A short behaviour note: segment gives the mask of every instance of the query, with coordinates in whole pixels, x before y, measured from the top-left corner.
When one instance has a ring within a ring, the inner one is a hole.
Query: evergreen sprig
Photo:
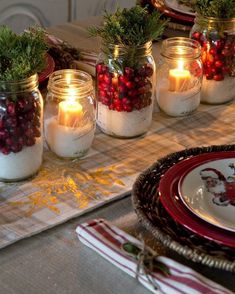
[[[158,11],[154,11],[152,14],[148,14],[147,8],[143,8],[138,5],[130,9],[124,8],[122,11],[119,7],[114,14],[109,14],[106,10],[104,16],[104,25],[101,27],[91,27],[88,29],[92,37],[93,36],[100,36],[105,43],[117,44],[121,44],[125,46],[138,46],[142,45],[151,40],[156,40],[160,38],[164,30],[167,21],[159,19],[161,15]]]
[[[235,17],[235,0],[189,0],[191,1],[185,0],[180,0],[180,3],[182,3],[190,7],[200,15],[202,16],[209,17],[219,18],[223,19],[227,19]]]
[[[39,28],[34,28],[30,30],[19,35],[15,34],[11,29],[6,26],[1,26],[0,29],[0,81],[16,81],[21,80],[27,78],[36,73],[41,71],[45,66],[45,53],[47,48],[45,40],[45,35],[43,30]]]

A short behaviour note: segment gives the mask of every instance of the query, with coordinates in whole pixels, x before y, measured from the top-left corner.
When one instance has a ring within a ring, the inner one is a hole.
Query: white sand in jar
[[[235,97],[235,78],[233,77],[227,77],[223,80],[221,81],[207,80],[204,76],[203,78],[201,94],[201,101],[206,103],[213,104],[218,104],[227,102],[231,100]]]
[[[43,146],[43,142],[42,138],[37,138],[36,143],[32,146],[28,147],[24,147],[21,151],[16,153],[12,153],[12,152],[7,155],[0,153],[0,179],[12,181],[16,180],[20,180],[28,177],[35,174],[41,166],[42,160]]]
[[[169,85],[166,81],[165,83],[159,84],[157,88],[157,101],[160,108],[163,111],[167,114],[171,116],[183,116],[191,113],[199,106],[200,102],[200,86],[195,86],[192,88],[186,91],[181,92],[177,92],[169,91]]]
[[[94,125],[91,122],[82,127],[74,128],[59,125],[57,120],[57,116],[54,116],[45,120],[44,128],[45,130],[45,137],[48,144],[51,150],[60,157],[70,158],[79,157],[83,156],[89,149],[92,143],[94,137],[95,129]]]
[[[125,111],[120,112],[111,110],[105,105],[100,102],[98,104],[98,112],[97,123],[101,130],[107,134],[119,137],[134,137],[143,134],[148,131],[152,121],[152,105],[151,105],[140,110],[135,110],[131,112],[123,112]]]

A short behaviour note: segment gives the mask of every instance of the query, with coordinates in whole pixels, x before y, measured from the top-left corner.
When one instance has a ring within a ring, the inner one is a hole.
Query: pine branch
[[[235,0],[189,0],[191,1],[185,0],[179,0],[179,2],[190,7],[199,14],[206,17],[212,17],[226,19],[235,17]]]
[[[9,28],[5,26],[1,26],[0,29],[0,81],[14,81],[21,80],[27,78],[36,73],[41,71],[45,65],[45,53],[47,48],[46,46],[44,32],[39,28],[34,28],[26,32],[21,35],[17,35]]]
[[[103,42],[107,43],[116,44],[121,44],[125,46],[138,46],[142,45],[151,40],[160,38],[163,32],[167,22],[160,19],[161,14],[157,11],[155,11],[150,15],[149,15],[146,8],[143,8],[138,5],[130,9],[118,9],[113,15],[105,11],[104,18],[104,25],[101,27],[90,27],[88,30],[91,36],[98,36],[102,38]]]

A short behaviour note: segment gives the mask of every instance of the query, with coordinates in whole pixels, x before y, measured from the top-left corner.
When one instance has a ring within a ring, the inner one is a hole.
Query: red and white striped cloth
[[[76,230],[79,240],[86,245],[97,252],[106,259],[133,277],[136,277],[136,273],[138,264],[137,260],[131,256],[125,251],[123,250],[122,245],[127,242],[131,242],[141,248],[141,242],[135,238],[126,233],[102,219],[97,219],[78,225]],[[155,293],[162,293],[171,294],[178,293],[197,294],[201,293],[206,294],[228,294],[232,292],[218,284],[208,279],[190,268],[176,262],[170,259],[159,255],[158,260],[165,264],[169,269],[171,274],[167,277],[159,273],[151,272],[151,278],[155,280],[160,289],[156,290],[152,284],[142,272],[138,276],[139,281],[147,288]]]

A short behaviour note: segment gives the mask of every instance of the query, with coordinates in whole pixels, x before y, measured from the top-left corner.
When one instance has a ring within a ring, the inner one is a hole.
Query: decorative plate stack
[[[151,167],[140,175],[133,187],[133,201],[136,212],[143,224],[154,236],[157,240],[161,241],[164,245],[191,260],[197,262],[213,267],[233,272],[235,272],[235,153],[235,145],[224,145],[222,146],[216,146],[188,149],[175,153],[169,155],[159,160]]]
[[[176,35],[175,31],[179,31],[179,35],[182,35],[182,32],[185,32],[185,35],[188,35],[194,22],[195,14],[194,12],[190,10],[190,8],[182,4],[177,0],[151,0],[151,2],[155,9],[159,10],[165,16],[171,20],[168,24],[168,28],[170,29],[166,31],[167,38],[168,37],[172,36],[170,34],[173,28],[174,32],[173,35],[175,36]]]

